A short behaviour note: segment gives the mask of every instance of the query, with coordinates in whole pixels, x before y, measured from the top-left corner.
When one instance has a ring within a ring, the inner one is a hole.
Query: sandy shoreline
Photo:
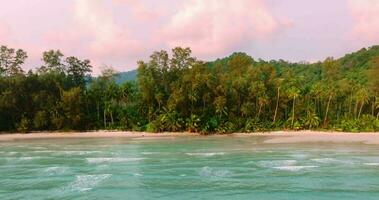
[[[313,142],[333,142],[337,143],[354,142],[358,142],[366,144],[379,144],[379,132],[371,133],[357,133],[335,132],[307,131],[276,131],[276,132],[242,133],[237,133],[225,135],[213,135],[208,137],[240,137],[263,136],[268,138],[264,143],[273,144],[296,143]],[[190,137],[198,137],[203,136],[197,133],[181,132],[150,133],[142,132],[119,132],[99,131],[94,132],[56,132],[50,133],[46,132],[23,134],[0,134],[0,141],[24,140],[27,139],[47,139],[70,138],[146,138],[144,139],[155,138]]]
[[[93,132],[45,132],[31,133],[23,134],[19,133],[11,134],[0,134],[0,141],[18,140],[25,139],[38,139],[71,138],[156,138],[169,137],[192,136],[201,136],[197,133],[184,133],[178,132],[168,133],[157,133],[135,132],[128,132],[114,131],[116,132],[108,131],[95,131]]]

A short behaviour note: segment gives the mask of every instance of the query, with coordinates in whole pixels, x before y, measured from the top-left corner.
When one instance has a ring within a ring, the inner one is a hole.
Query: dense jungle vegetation
[[[313,63],[292,63],[281,60],[256,60],[244,53],[235,53],[225,58],[210,62],[201,61],[192,56],[189,48],[174,48],[171,53],[164,51],[153,52],[149,61],[139,61],[136,80],[122,82],[116,81],[117,73],[110,67],[104,67],[102,74],[98,77],[91,77],[92,66],[89,60],[82,60],[75,57],[66,57],[58,50],[51,50],[43,53],[42,57],[43,65],[25,73],[22,68],[27,57],[27,53],[21,49],[17,50],[1,45],[0,54],[0,132],[22,132],[48,130],[86,130],[109,129],[159,132],[164,131],[188,131],[208,133],[246,132],[291,129],[295,130],[306,129],[322,129],[344,131],[379,131],[379,46],[365,48],[338,59],[328,58],[321,62]]]

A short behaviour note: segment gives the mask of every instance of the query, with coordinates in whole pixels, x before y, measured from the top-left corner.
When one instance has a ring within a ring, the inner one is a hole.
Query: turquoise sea
[[[235,200],[242,199],[275,200],[313,199],[317,200],[330,199],[336,200],[341,199],[379,200],[379,145],[366,145],[358,143],[309,143],[287,144],[264,144],[265,137],[251,137],[214,136],[210,137],[187,137],[150,139],[146,138],[68,139],[27,140],[0,142],[0,200],[15,199],[162,199],[231,199]]]

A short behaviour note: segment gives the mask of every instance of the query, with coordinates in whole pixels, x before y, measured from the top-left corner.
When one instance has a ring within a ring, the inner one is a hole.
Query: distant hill
[[[137,76],[137,70],[132,70],[130,71],[117,73],[116,78],[115,76],[115,80],[117,84],[121,84],[126,81],[132,81],[136,80]]]
[[[285,67],[293,67],[297,68],[295,71],[297,75],[305,75],[310,73],[314,73],[312,79],[316,79],[320,78],[320,72],[319,68],[322,61],[315,63],[311,64],[307,63],[293,63],[282,60],[275,60],[265,61],[260,59],[256,60],[247,54],[242,52],[236,52],[227,57],[221,58],[211,61],[206,62],[209,67],[213,67],[218,64],[225,65],[227,64],[229,60],[238,55],[243,55],[250,58],[252,63],[256,66],[259,65],[269,63],[275,67],[279,72]],[[372,58],[379,55],[379,45],[375,45],[367,48],[363,48],[355,52],[349,53],[337,59],[340,63],[346,70],[345,73],[349,72],[355,76],[360,76],[364,76],[365,71],[360,69],[365,69],[369,68],[370,62]],[[121,84],[126,81],[133,81],[137,79],[137,69],[125,72],[119,72],[116,77],[115,80],[117,84]]]

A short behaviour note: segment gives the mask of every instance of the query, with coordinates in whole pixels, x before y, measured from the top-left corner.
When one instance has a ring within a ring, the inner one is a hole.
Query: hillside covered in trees
[[[4,132],[13,131],[22,132],[48,130],[86,130],[109,129],[160,132],[165,131],[188,131],[210,133],[246,132],[291,129],[322,129],[344,131],[379,131],[379,46],[362,49],[338,59],[329,58],[317,63],[292,63],[281,60],[273,61],[256,60],[244,53],[234,53],[228,57],[211,62],[201,61],[192,56],[189,48],[174,48],[170,55],[165,51],[154,52],[148,61],[138,61],[137,79],[123,82],[115,76],[116,72],[110,68],[104,69],[101,76],[92,79],[90,72],[92,67],[89,60],[82,60],[75,57],[66,57],[59,51],[51,50],[43,53],[42,59],[44,64],[27,73],[21,69],[28,54],[24,51],[1,46],[0,53],[0,131]]]

